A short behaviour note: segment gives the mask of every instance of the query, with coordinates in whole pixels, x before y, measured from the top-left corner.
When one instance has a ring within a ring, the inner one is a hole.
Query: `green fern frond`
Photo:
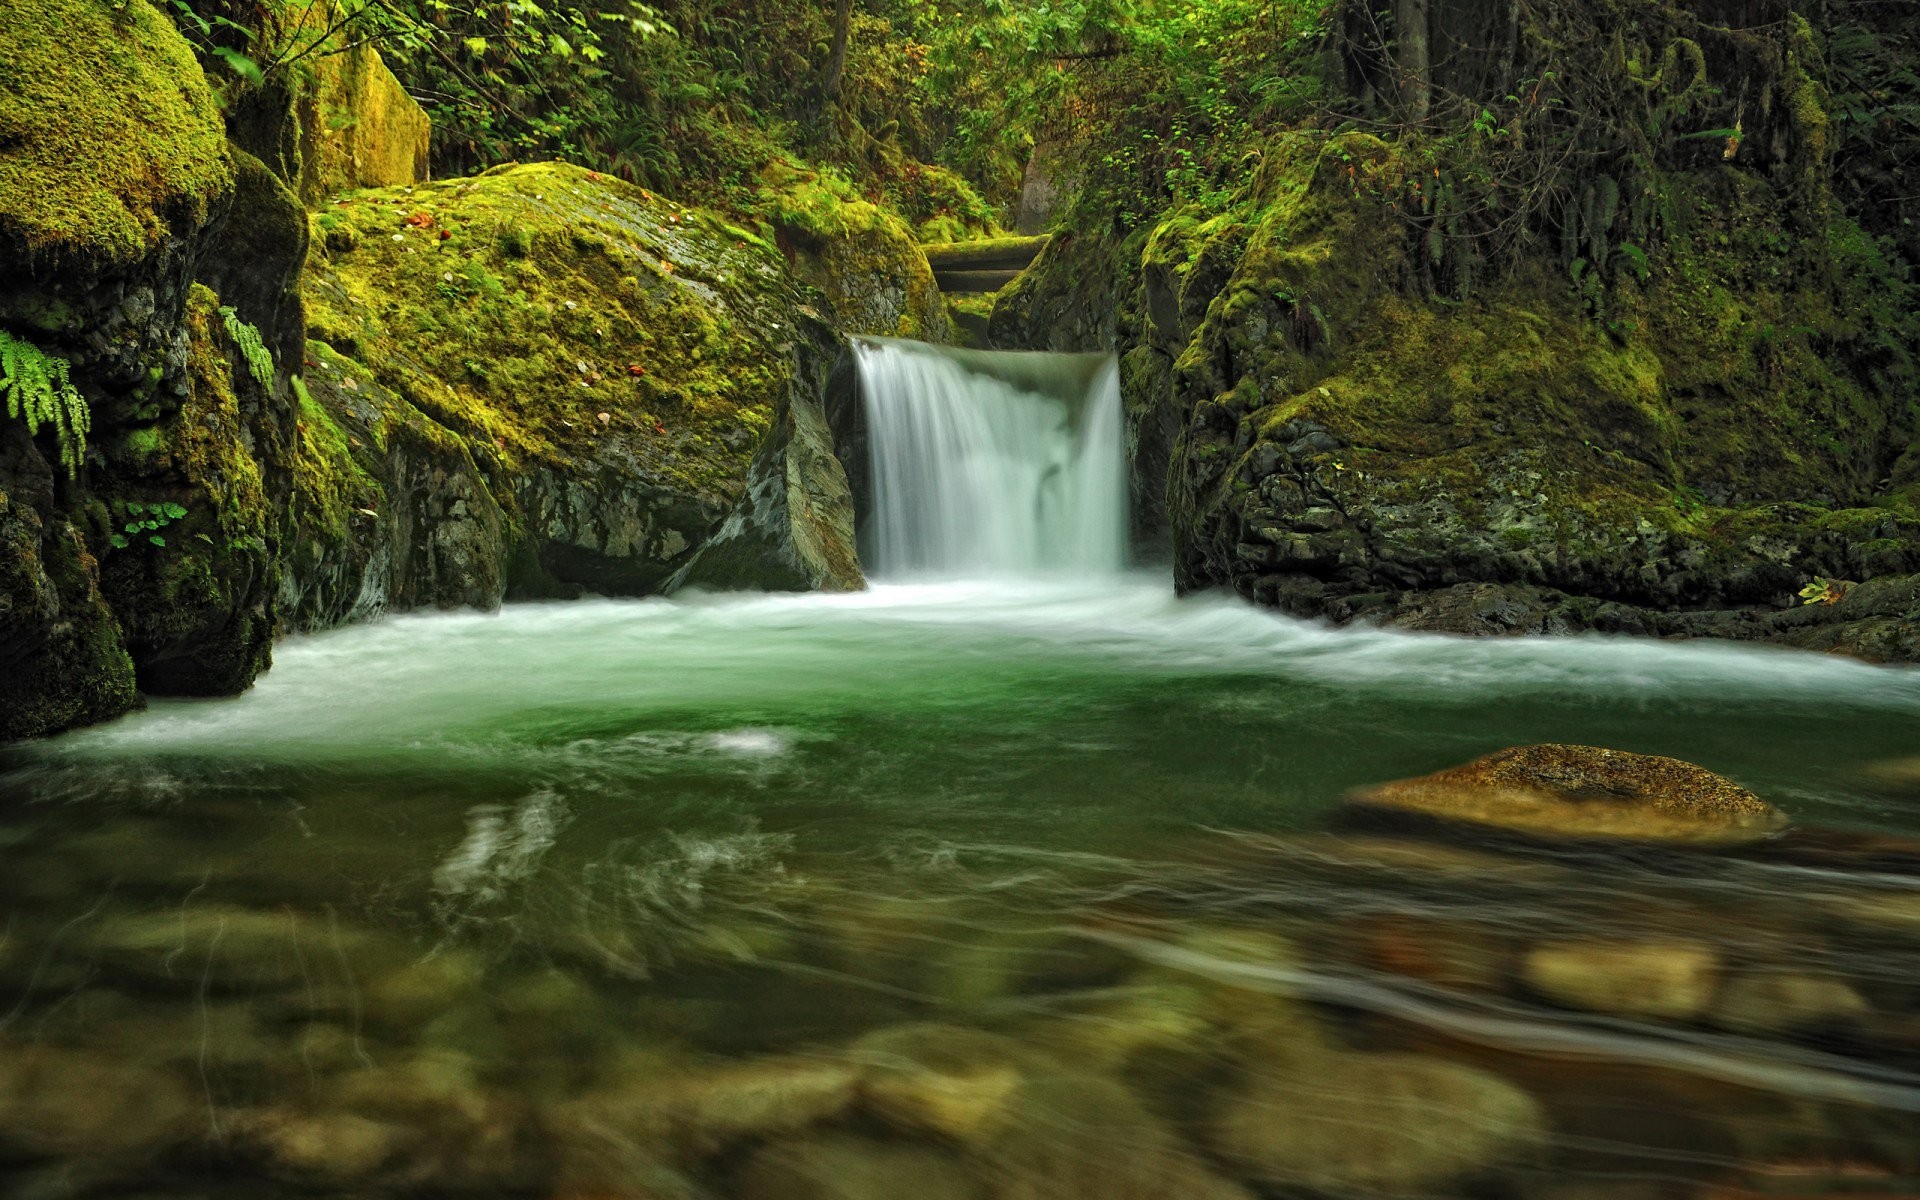
[[[263,387],[271,387],[275,366],[271,352],[265,347],[256,327],[240,319],[235,309],[230,306],[222,306],[219,311],[229,335],[242,354],[251,376]]]
[[[69,362],[0,331],[0,392],[6,396],[8,416],[25,420],[30,433],[37,434],[43,424],[56,430],[62,463],[71,477],[77,474],[85,452],[85,439],[91,424],[90,408],[69,380]]]

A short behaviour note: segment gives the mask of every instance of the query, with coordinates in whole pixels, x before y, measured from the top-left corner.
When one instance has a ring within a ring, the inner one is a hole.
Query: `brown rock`
[[[1545,1119],[1538,1104],[1525,1091],[1485,1071],[1419,1055],[1326,1051],[1281,1062],[1258,1064],[1240,1085],[1216,1098],[1208,1130],[1215,1149],[1260,1182],[1338,1194],[1405,1195],[1449,1194],[1446,1185],[1534,1159],[1545,1136]]]
[[[954,1157],[927,1147],[890,1143],[862,1137],[840,1135],[767,1144],[753,1154],[744,1169],[735,1193],[742,1200],[896,1200],[910,1196],[920,1200],[980,1200],[986,1192],[981,1182],[969,1175]]]
[[[1743,974],[1725,984],[1712,1015],[1714,1023],[1724,1028],[1745,1032],[1774,1033],[1804,1028],[1856,1022],[1870,1015],[1871,1007],[1853,986],[1833,976],[1788,972],[1754,973]]]
[[[1591,747],[1548,744],[1512,748],[1430,775],[1355,790],[1347,798],[1351,808],[1416,815],[1539,837],[1616,839],[1683,844],[1726,844],[1759,840],[1786,826],[1785,816],[1748,790],[1695,764],[1678,759]]]
[[[1595,939],[1544,943],[1533,948],[1522,962],[1521,977],[1531,990],[1566,1007],[1621,1015],[1680,1021],[1698,1018],[1713,1004],[1720,975],[1719,958],[1711,947],[1692,941]]]
[[[34,1154],[91,1157],[157,1152],[205,1127],[205,1104],[174,1074],[141,1067],[114,1057],[44,1044],[0,1041],[0,1147],[14,1147]]]

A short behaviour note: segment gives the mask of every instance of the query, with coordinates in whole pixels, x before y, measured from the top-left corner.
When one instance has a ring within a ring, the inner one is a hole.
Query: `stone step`
[[[1020,274],[1020,269],[1000,269],[996,270],[935,270],[935,283],[944,294],[997,292]]]
[[[933,244],[922,247],[927,259],[936,273],[946,272],[992,270],[1020,270],[1029,265],[1050,240],[1047,234],[1029,237],[1013,236],[953,243]]]

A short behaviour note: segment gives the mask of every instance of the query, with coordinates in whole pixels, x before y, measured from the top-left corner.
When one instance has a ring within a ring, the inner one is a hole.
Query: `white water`
[[[1042,575],[1117,575],[1126,557],[1126,481],[1117,368],[1112,356],[956,351],[913,342],[870,339],[856,343],[862,396],[869,430],[873,505],[865,536],[865,564],[877,579],[975,578]]]

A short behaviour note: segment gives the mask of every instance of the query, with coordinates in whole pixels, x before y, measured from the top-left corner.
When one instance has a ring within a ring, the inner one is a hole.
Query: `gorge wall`
[[[412,607],[495,606],[505,598],[652,593],[683,585],[859,588],[850,499],[820,405],[844,330],[942,336],[945,316],[911,234],[881,220],[802,220],[768,237],[606,176],[554,163],[501,168],[471,179],[425,182],[425,120],[371,50],[220,106],[188,43],[148,0],[111,10],[82,0],[51,0],[0,14],[0,324],[12,405],[0,437],[0,741],[118,716],[151,695],[229,695],[269,666],[274,637]]]
[[[997,300],[988,335],[997,346],[1120,350],[1140,532],[1167,538],[1181,589],[1221,587],[1301,615],[1468,633],[1604,631],[1765,639],[1889,660],[1920,659],[1920,401],[1914,366],[1920,343],[1911,267],[1833,197],[1819,89],[1805,81],[1798,104],[1776,103],[1765,125],[1750,119],[1744,153],[1681,146],[1648,197],[1657,243],[1622,200],[1584,233],[1614,265],[1602,286],[1584,240],[1571,260],[1536,251],[1468,275],[1429,192],[1441,170],[1417,137],[1388,141],[1357,130],[1295,129],[1271,136],[1245,184],[1224,203],[1180,205],[1130,232],[1092,222],[1056,235],[1040,262]],[[1781,57],[1792,65],[1815,50],[1794,41]],[[1652,249],[1607,250],[1637,236]]]

